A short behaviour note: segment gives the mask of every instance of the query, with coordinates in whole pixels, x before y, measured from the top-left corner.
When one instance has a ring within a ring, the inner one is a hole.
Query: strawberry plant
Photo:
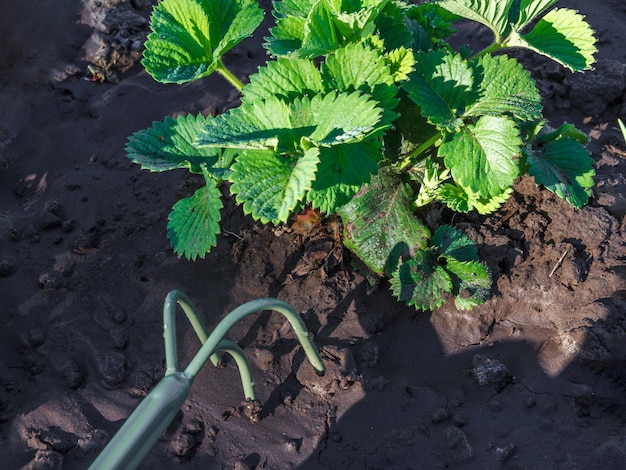
[[[457,228],[442,225],[432,233],[422,219],[430,204],[443,204],[457,212],[493,213],[506,201],[517,178],[526,173],[578,209],[587,203],[593,183],[593,162],[585,148],[586,136],[569,123],[552,128],[543,120],[540,94],[529,72],[506,51],[522,47],[547,57],[575,72],[591,68],[596,47],[592,30],[581,15],[571,9],[553,8],[557,0],[443,0],[414,5],[401,0],[285,0],[273,2],[274,23],[264,44],[271,59],[243,84],[225,67],[222,58],[235,45],[252,34],[262,21],[263,12],[253,0],[163,0],[154,9],[142,64],[158,82],[184,83],[218,72],[241,92],[241,105],[216,117],[199,115],[165,119],[131,136],[126,149],[130,158],[152,172],[184,168],[204,176],[205,186],[175,204],[169,217],[168,235],[175,252],[191,259],[204,256],[216,244],[222,204],[218,187],[224,181],[246,214],[265,224],[281,224],[303,209],[340,215],[344,225],[344,243],[372,272],[389,278],[394,295],[418,309],[437,308],[451,295],[459,308],[469,308],[488,299],[491,282],[489,270],[479,259],[476,246]],[[476,21],[492,32],[493,43],[482,51],[454,50],[448,41],[457,20]]]

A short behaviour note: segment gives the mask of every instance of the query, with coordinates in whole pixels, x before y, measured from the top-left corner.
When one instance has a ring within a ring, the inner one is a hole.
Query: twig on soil
[[[239,235],[231,231],[227,230],[223,230],[223,232],[227,235],[233,236],[239,239],[239,240],[243,240],[243,238]]]
[[[551,271],[549,275],[549,278],[551,278],[556,271],[562,264],[565,258],[569,251],[569,247],[568,249],[566,249],[562,256],[559,259]]]

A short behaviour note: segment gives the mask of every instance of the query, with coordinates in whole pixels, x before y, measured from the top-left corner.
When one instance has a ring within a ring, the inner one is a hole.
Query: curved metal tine
[[[176,306],[180,305],[193,327],[203,345],[207,342],[209,335],[193,304],[183,292],[174,289],[166,297],[163,310],[164,318],[164,334],[166,358],[166,368],[165,377],[178,371],[178,354],[176,338]],[[248,362],[244,352],[237,344],[229,340],[221,339],[212,350],[207,349],[198,351],[196,357],[203,353],[199,358],[203,366],[210,356],[216,366],[220,364],[222,352],[228,352],[236,362],[240,375],[245,397],[251,400],[255,400],[254,384]],[[184,373],[190,380],[194,379],[198,371],[187,368]]]
[[[166,297],[163,309],[164,334],[166,363],[166,376],[170,374],[178,371],[178,353],[176,339],[176,306],[180,305],[185,314],[202,344],[206,342],[209,336],[206,327],[199,317],[196,309],[188,297],[182,292],[178,290],[172,290]]]
[[[220,340],[226,336],[229,331],[237,322],[250,315],[257,312],[267,310],[274,310],[284,315],[290,323],[295,332],[297,337],[303,348],[308,359],[318,374],[323,375],[325,371],[325,367],[302,319],[288,303],[272,298],[267,298],[263,299],[259,299],[248,302],[232,311],[218,324],[198,353],[190,362],[185,372],[195,376],[206,360],[210,356],[216,351],[216,347]]]
[[[227,353],[234,359],[238,369],[244,392],[245,398],[252,401],[256,400],[256,397],[254,389],[254,384],[249,363],[243,350],[237,344],[230,340],[226,339],[222,339],[218,344],[214,353],[215,354]],[[189,376],[193,375],[185,369],[185,374]]]

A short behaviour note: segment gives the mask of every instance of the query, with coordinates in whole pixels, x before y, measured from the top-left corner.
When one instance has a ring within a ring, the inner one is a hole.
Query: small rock
[[[98,370],[107,384],[114,387],[119,386],[125,379],[127,375],[127,369],[126,371],[127,361],[126,356],[121,353],[114,351],[103,354],[97,356],[97,362]]]
[[[40,275],[38,279],[38,283],[40,288],[45,291],[50,292],[57,290],[62,287],[62,283],[59,276],[55,273],[45,273]]]
[[[53,450],[47,449],[37,449],[34,459],[24,468],[27,470],[61,470],[63,466],[63,455]]]
[[[254,468],[255,467],[250,464],[244,459],[235,461],[233,466],[233,470],[253,470]]]
[[[510,459],[514,455],[517,450],[516,446],[511,443],[502,448],[498,447],[495,448],[495,452],[497,456],[497,460],[502,463],[503,463]]]
[[[448,411],[444,408],[435,408],[429,412],[429,416],[433,424],[436,423],[442,422],[448,419],[449,415]]]
[[[0,261],[0,277],[7,277],[13,275],[16,270],[16,266],[14,262],[5,259],[5,260]]]
[[[585,384],[581,384],[570,382],[562,384],[561,392],[564,396],[573,398],[577,401],[589,403],[593,395],[593,390],[591,386]]]
[[[446,454],[446,460],[450,463],[459,464],[472,458],[473,450],[467,439],[467,437],[463,431],[457,427],[453,427],[446,428],[445,433],[446,445],[449,450]]]
[[[61,202],[58,200],[49,200],[45,202],[43,210],[45,212],[57,215],[61,215],[63,210]]]
[[[485,358],[479,355],[475,355],[473,361],[473,375],[480,386],[486,386],[493,387],[498,391],[504,389],[513,379],[512,375],[506,367],[506,366],[496,359]]]
[[[39,440],[50,448],[62,454],[66,453],[76,445],[78,439],[74,434],[58,429],[43,429],[37,433],[37,437]]]
[[[523,397],[523,401],[524,405],[528,408],[533,408],[536,404],[536,399],[534,395],[530,394],[527,395]]]
[[[327,370],[323,376],[319,376],[308,361],[303,361],[296,373],[297,380],[304,386],[312,392],[326,398],[332,396],[339,390],[348,388],[355,380],[356,361],[353,355],[349,349],[333,345],[329,345],[322,348],[321,355]]]
[[[303,440],[302,438],[286,438],[285,442],[285,446],[288,451],[292,453],[299,453]]]
[[[186,423],[185,428],[185,432],[191,434],[199,434],[203,433],[204,429],[204,423],[199,419],[195,418]]]
[[[266,371],[271,368],[274,363],[275,359],[274,360],[274,355],[270,350],[263,348],[256,348],[252,351],[257,361],[262,370]]]
[[[72,275],[74,268],[75,264],[75,260],[73,256],[67,253],[56,257],[53,267],[54,271],[58,273],[64,277],[68,277]]]
[[[502,403],[498,400],[494,398],[493,398],[489,400],[489,406],[492,411],[497,412],[501,411],[503,408]]]
[[[109,331],[112,341],[113,339],[113,348],[120,350],[125,348],[128,344],[128,331],[120,328],[116,328]]]
[[[359,314],[361,324],[368,334],[374,334],[378,333],[383,330],[385,323],[385,316],[384,312],[378,311],[367,311]]]
[[[59,216],[49,212],[44,212],[40,215],[39,222],[39,226],[42,230],[46,230],[62,226],[62,220]]]
[[[33,352],[25,355],[23,359],[22,368],[34,375],[38,375],[38,374],[42,373],[46,366],[46,365],[41,358],[42,356],[37,354]]]
[[[64,386],[70,389],[77,389],[82,383],[84,378],[83,373],[77,361],[71,359],[58,371],[61,375]]]
[[[81,69],[77,66],[73,64],[67,64],[62,69],[58,68],[51,71],[50,79],[54,82],[62,82],[78,77],[82,73]]]
[[[212,425],[210,425],[206,432],[207,436],[211,441],[211,442],[215,442],[216,439],[219,432],[219,430],[216,426]]]
[[[242,405],[242,414],[249,419],[252,423],[256,423],[260,421],[260,417],[262,409],[261,403],[257,400],[245,400]]]
[[[121,311],[117,311],[113,316],[113,320],[117,323],[123,323],[126,321],[127,317],[126,313]]]
[[[451,408],[460,408],[461,406],[461,402],[456,398],[451,398],[448,403],[448,407]]]
[[[174,452],[178,457],[187,457],[193,454],[197,448],[200,443],[198,442],[197,437],[191,434],[184,432],[182,432],[172,440],[171,445]]]
[[[74,227],[74,221],[70,220],[64,220],[61,225],[61,228],[63,232],[68,233],[72,231]]]
[[[152,388],[154,386],[155,382],[151,374],[144,371],[137,371],[132,375],[131,382],[132,383],[129,389],[130,395],[135,397],[142,398],[146,396]]]
[[[372,341],[367,341],[358,349],[357,353],[357,357],[360,363],[364,367],[373,367],[377,365],[380,361],[381,352],[380,347],[376,342]]]
[[[26,333],[21,335],[22,342],[26,347],[36,348],[40,346],[46,342],[47,336],[45,330],[39,328],[35,328]]]

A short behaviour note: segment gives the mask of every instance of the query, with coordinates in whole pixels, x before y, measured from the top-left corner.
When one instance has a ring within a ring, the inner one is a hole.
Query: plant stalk
[[[407,167],[408,165],[412,163],[414,158],[418,156],[431,147],[436,144],[441,137],[441,133],[436,133],[436,134],[421,144],[415,149],[410,152],[404,159],[401,164],[399,168],[400,171]]]
[[[223,64],[222,60],[219,60],[217,64],[216,71],[222,75],[227,81],[239,91],[241,92],[244,86],[242,82]]]
[[[491,54],[497,51],[506,47],[507,46],[504,46],[502,42],[493,42],[493,43],[475,55],[474,58],[479,58],[484,56],[488,54]]]

